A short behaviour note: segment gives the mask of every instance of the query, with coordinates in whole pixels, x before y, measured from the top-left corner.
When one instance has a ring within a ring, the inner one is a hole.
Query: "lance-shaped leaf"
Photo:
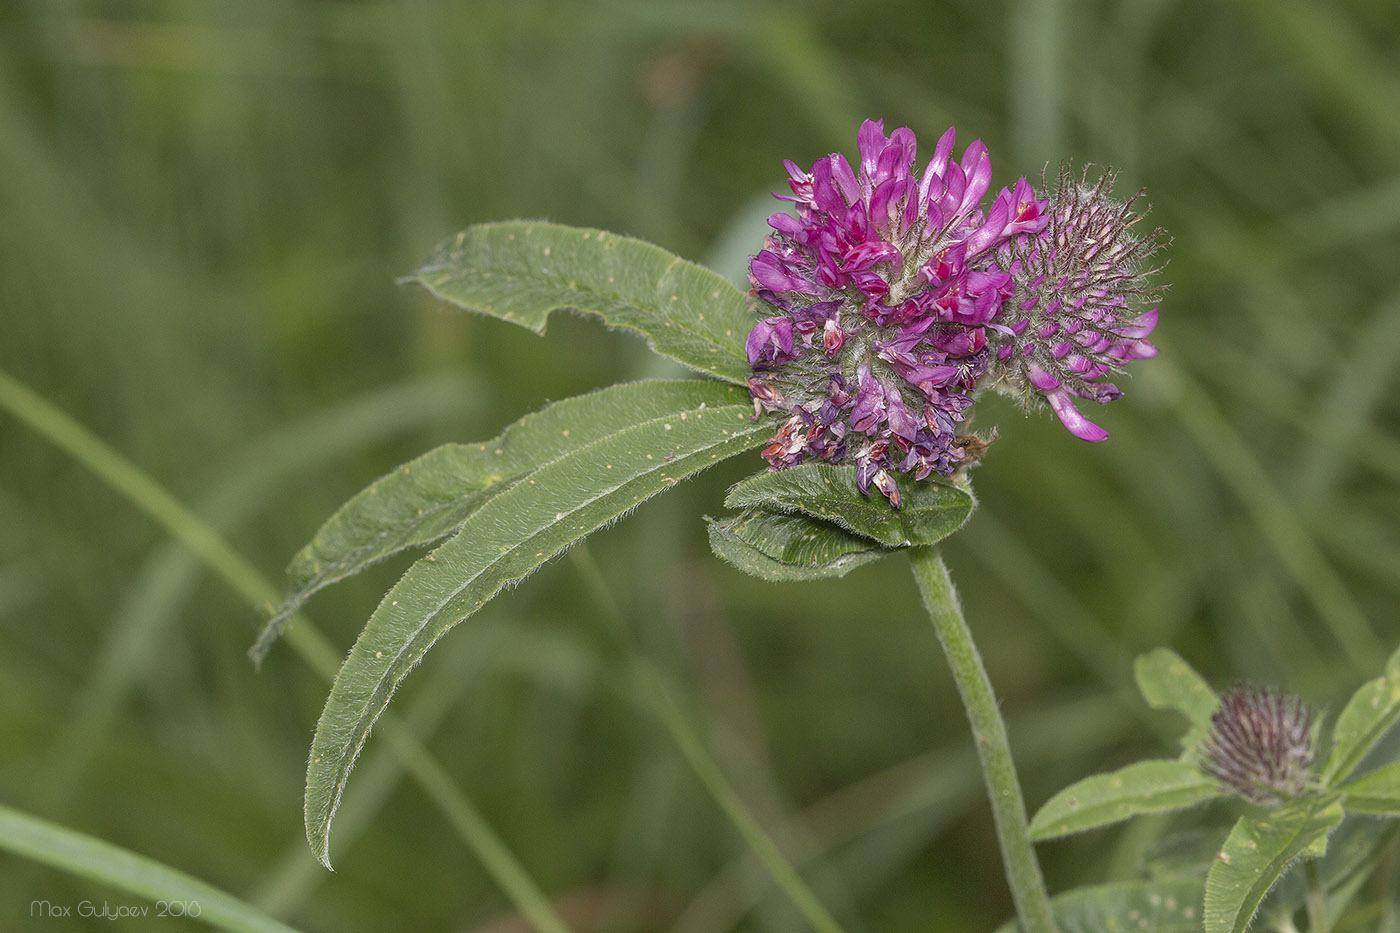
[[[935,544],[965,524],[975,504],[972,496],[962,488],[934,480],[916,481],[904,476],[896,477],[902,507],[894,510],[884,496],[873,490],[869,496],[861,493],[857,485],[855,467],[811,462],[776,472],[760,473],[733,486],[726,499],[726,506],[739,508],[757,506],[770,510],[798,512],[822,519],[891,547]]]
[[[1299,800],[1273,811],[1264,820],[1246,816],[1236,823],[1208,874],[1205,891],[1204,914],[1206,933],[1245,933],[1263,900],[1296,859],[1321,857],[1326,854],[1327,836],[1344,818],[1340,793],[1325,796]]]
[[[648,243],[601,231],[535,221],[484,224],[471,227],[441,244],[423,267],[402,280],[423,285],[437,296],[461,308],[487,314],[544,334],[550,312],[567,308],[600,317],[608,326],[629,329],[643,335],[657,353],[739,385],[750,375],[744,343],[756,320],[741,292],[721,276]]]
[[[769,427],[751,420],[751,405],[731,403],[743,393],[717,384],[696,381],[690,404],[666,415],[636,423],[553,460],[489,500],[471,514],[451,538],[409,568],[376,609],[338,673],[317,726],[308,767],[305,812],[308,839],[318,859],[329,865],[329,828],[356,757],[399,683],[441,635],[480,608],[504,587],[522,579],[554,556],[674,483],[722,459],[754,446]]]
[[[1226,795],[1219,783],[1205,775],[1195,765],[1179,760],[1151,760],[1134,763],[1111,773],[1094,775],[1076,782],[1053,796],[1035,816],[1030,825],[1031,837],[1038,841],[1079,832],[1119,822],[1140,814],[1162,812],[1189,807]]]
[[[1400,761],[1367,773],[1361,777],[1341,785],[1337,789],[1346,795],[1344,805],[1347,811],[1353,813],[1365,813],[1388,816],[1400,816]]]
[[[1330,786],[1350,775],[1370,750],[1400,719],[1400,649],[1388,659],[1383,675],[1364,684],[1350,699],[1339,716],[1333,732],[1333,746],[1323,772],[1323,782]]]
[[[854,568],[878,559],[891,552],[886,548],[831,524],[802,515],[771,512],[753,507],[738,515],[723,519],[708,518],[710,543],[715,554],[744,572],[771,582],[799,581],[841,577]]]
[[[1194,879],[1119,882],[1074,889],[1055,896],[1051,902],[1059,933],[1139,933],[1146,930],[1156,933],[1199,933],[1201,925],[1202,882]],[[995,933],[1021,933],[1018,921],[1012,920],[998,929]]]
[[[476,509],[539,466],[639,422],[666,415],[715,396],[715,388],[693,380],[619,384],[549,405],[518,420],[497,437],[478,444],[445,444],[397,468],[350,499],[325,522],[309,544],[296,555],[288,569],[290,593],[269,622],[250,653],[259,661],[275,639],[280,626],[315,592],[406,549],[428,545],[452,532]],[[730,389],[724,403],[742,403],[745,393]]]
[[[1139,656],[1134,664],[1135,676],[1139,689],[1147,703],[1153,708],[1174,710],[1186,715],[1191,727],[1181,740],[1184,751],[1183,758],[1190,758],[1198,744],[1210,731],[1212,717],[1219,705],[1219,698],[1202,677],[1175,652],[1165,648],[1158,648]]]

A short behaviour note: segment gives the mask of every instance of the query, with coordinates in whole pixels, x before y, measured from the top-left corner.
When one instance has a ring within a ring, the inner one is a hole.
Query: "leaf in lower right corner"
[[[1208,875],[1205,893],[1204,912],[1206,933],[1243,933],[1249,926],[1264,899],[1298,858],[1319,858],[1326,853],[1327,837],[1344,817],[1340,794],[1329,794],[1312,799],[1296,801],[1270,813],[1266,818],[1242,817],[1233,828]]]
[[[1400,817],[1400,762],[1395,762],[1372,771],[1359,778],[1342,785],[1338,789],[1346,794],[1345,805],[1348,812],[1365,813],[1381,816]]]
[[[1356,692],[1343,709],[1334,728],[1334,746],[1322,771],[1325,784],[1332,785],[1348,777],[1376,744],[1400,719],[1400,649],[1389,658],[1382,676],[1367,682]]]

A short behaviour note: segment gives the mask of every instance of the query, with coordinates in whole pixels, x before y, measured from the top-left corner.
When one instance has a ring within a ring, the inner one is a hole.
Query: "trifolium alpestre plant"
[[[1157,322],[1154,257],[1166,235],[1144,226],[1138,199],[1115,200],[1113,172],[1061,171],[1038,191],[1024,176],[994,193],[987,147],[975,141],[954,159],[954,129],[940,136],[921,171],[913,131],[869,119],[857,132],[858,165],[832,153],[805,170],[788,161],[791,212],[771,217],[772,232],[749,261],[747,296],[717,275],[651,245],[600,231],[536,222],[481,223],[447,240],[409,280],[449,303],[543,332],[552,311],[569,308],[643,335],[655,351],[696,370],[697,378],[622,383],[548,405],[485,442],[446,444],[396,469],[347,502],[292,561],[290,592],[252,652],[260,659],[285,621],[316,591],[402,550],[432,546],[386,594],[347,655],[326,701],[309,755],[304,805],[307,838],[317,859],[330,866],[330,827],[357,757],[398,686],[438,639],[507,587],[673,484],[724,459],[759,449],[768,467],[732,487],[724,503],[739,513],[709,521],[714,552],[744,571],[772,581],[838,578],[858,566],[899,552],[907,556],[971,722],[1020,925],[1033,933],[1055,930],[1055,916],[1032,847],[1025,806],[997,703],[937,547],[974,509],[969,472],[992,440],[969,431],[973,401],[987,388],[1050,409],[1075,438],[1101,442],[1108,434],[1078,411],[1077,402],[1109,403],[1122,394],[1111,380],[1128,364],[1158,353],[1149,339]],[[841,927],[737,807],[737,794],[716,792],[717,799],[806,920],[819,931]],[[703,748],[667,713],[668,729],[713,792],[719,769],[696,761]],[[543,928],[559,927],[541,896],[516,901]],[[520,892],[521,871],[508,867],[494,872],[508,891]],[[479,852],[487,867],[502,865],[501,845]]]

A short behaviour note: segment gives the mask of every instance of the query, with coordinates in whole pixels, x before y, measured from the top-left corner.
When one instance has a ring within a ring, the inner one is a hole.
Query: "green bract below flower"
[[[954,129],[943,133],[924,172],[915,172],[915,135],[904,127],[885,137],[881,121],[865,121],[858,134],[859,171],[838,153],[819,160],[807,172],[787,162],[796,215],[776,214],[768,221],[775,231],[750,263],[751,299],[762,318],[749,334],[746,349],[753,376],[747,381],[758,411],[776,413],[783,422],[763,454],[775,471],[809,460],[854,464],[862,493],[873,483],[898,508],[900,498],[891,473],[950,475],[975,463],[986,442],[959,431],[977,392],[987,385],[1048,403],[1069,431],[1084,440],[1103,440],[1108,434],[1076,411],[1072,396],[1106,404],[1122,394],[1103,378],[1132,360],[1157,354],[1149,340],[1158,312],[1137,307],[1156,296],[1142,262],[1161,244],[1160,230],[1139,238],[1132,229],[1141,218],[1130,205],[1110,201],[1112,174],[1075,183],[1063,172],[1052,198],[1040,198],[1024,177],[983,205],[992,180],[989,156],[979,140],[953,160]]]

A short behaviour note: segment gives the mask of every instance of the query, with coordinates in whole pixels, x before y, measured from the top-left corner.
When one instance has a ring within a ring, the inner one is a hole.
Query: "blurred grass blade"
[[[1187,879],[1174,879],[1110,883],[1074,889],[1055,896],[1051,901],[1058,926],[1065,931],[1104,931],[1150,930],[1154,933],[1199,933],[1201,926],[1202,881]],[[1014,920],[999,928],[995,933],[1019,933],[1020,926]]]
[[[1326,917],[1339,919],[1334,929],[1342,929],[1341,919],[1353,901],[1366,896],[1367,882],[1379,872],[1385,871],[1385,853],[1400,832],[1400,827],[1395,820],[1348,820],[1328,838],[1328,854],[1320,863],[1321,887],[1326,893]],[[1288,890],[1288,900],[1278,904],[1285,911],[1290,904],[1296,904],[1295,911],[1304,907],[1308,892],[1300,887]],[[1350,813],[1345,801],[1342,807]]]
[[[0,803],[0,848],[75,875],[113,886],[122,891],[148,899],[151,903],[138,908],[149,908],[151,918],[156,917],[157,902],[178,903],[199,911],[196,919],[222,929],[247,933],[295,933],[293,929],[227,893],[185,873],[102,840],[12,809]]]
[[[824,933],[842,933],[842,928],[803,880],[800,874],[767,832],[727,779],[666,687],[663,679],[653,666],[638,658],[633,665],[634,675],[651,698],[650,708],[671,736],[691,769],[773,879],[814,930]]]
[[[257,607],[266,601],[265,591],[258,584],[259,574],[210,527],[187,509],[162,486],[66,413],[4,372],[0,370],[0,406],[22,420],[43,437],[58,446],[164,528],[217,572],[237,591]]]
[[[626,622],[609,585],[585,542],[569,552],[571,559],[583,577],[599,609],[609,621],[610,630],[628,662],[638,688],[634,695],[641,707],[665,728],[687,765],[748,846],[749,851],[796,908],[803,914],[813,929],[829,933],[839,933],[841,927],[803,879],[801,873],[755,815],[727,776],[677,699],[682,689],[664,670],[644,657],[633,644]],[[782,837],[790,842],[802,839],[802,848],[806,848],[807,834],[790,824]],[[678,933],[684,925],[683,918],[671,928]],[[709,929],[728,929],[714,924]],[[838,878],[832,886],[841,888]],[[757,885],[745,885],[751,891]]]
[[[1323,771],[1323,781],[1329,786],[1348,777],[1374,745],[1400,720],[1400,649],[1389,658],[1383,675],[1367,682],[1352,696],[1340,714],[1333,731],[1333,746]]]
[[[473,380],[433,375],[379,388],[282,425],[245,446],[229,463],[222,464],[198,485],[211,490],[193,507],[195,512],[224,534],[249,521],[272,501],[279,486],[324,470],[336,458],[392,437],[456,418],[480,404],[482,387]],[[179,621],[182,609],[205,572],[204,565],[179,542],[169,541],[151,554],[119,601],[103,631],[100,652],[88,670],[73,701],[69,724],[60,728],[38,779],[46,811],[57,808],[77,788],[103,737],[135,685],[151,675],[158,646]]]
[[[0,371],[0,404],[129,500],[135,506],[198,556],[221,579],[255,608],[268,604],[276,593],[268,582],[210,526],[194,514],[143,471],[57,407]],[[486,823],[475,815],[474,807],[462,792],[443,778],[440,766],[407,735],[396,736],[397,728],[387,728],[393,747],[466,844],[518,908],[542,930],[566,930],[536,886]],[[336,655],[315,630],[305,625],[289,640],[311,667],[330,677]]]
[[[1327,836],[1344,818],[1340,794],[1331,794],[1286,805],[1270,813],[1263,820],[1247,816],[1237,821],[1210,871],[1206,882],[1204,919],[1206,933],[1245,933],[1263,900],[1297,858],[1321,858],[1326,852]]]
[[[800,512],[829,521],[852,532],[893,547],[936,543],[965,524],[975,503],[967,491],[938,480],[915,481],[902,476],[895,479],[901,495],[901,507],[894,510],[884,496],[873,490],[870,496],[861,493],[857,485],[855,467],[809,462],[782,471],[760,473],[733,486],[724,503],[731,507],[761,506],[771,510]]]
[[[751,374],[745,351],[745,339],[756,320],[740,291],[719,275],[647,243],[598,230],[568,227],[544,222],[509,222],[475,225],[441,244],[423,267],[401,281],[420,283],[435,295],[460,307],[515,323],[542,334],[552,311],[568,308],[600,317],[608,326],[626,328],[644,336],[655,352],[732,383],[741,384]]]
[[[1053,796],[1031,820],[1031,838],[1040,841],[1112,824],[1142,814],[1162,812],[1193,806],[1224,795],[1218,782],[1208,777],[1192,764],[1177,760],[1153,760],[1134,763],[1111,773],[1092,775],[1073,784]]]
[[[1183,370],[1168,367],[1164,370],[1176,384],[1176,413],[1182,425],[1195,436],[1208,461],[1246,507],[1262,533],[1301,591],[1311,603],[1357,671],[1373,670],[1375,658],[1387,651],[1361,606],[1299,515],[1298,506],[1282,493],[1256,455],[1208,393]]]
[[[676,482],[723,459],[755,445],[769,427],[751,420],[751,408],[742,390],[696,380],[690,384],[688,404],[664,416],[639,422],[546,464],[525,480],[485,502],[446,543],[413,565],[382,601],[357,640],[333,684],[314,736],[308,769],[305,812],[308,840],[318,859],[329,865],[329,827],[353,765],[374,723],[407,673],[446,631],[475,612],[504,587],[523,579],[546,561]]]
[[[884,556],[891,552],[867,538],[855,535],[836,526],[804,515],[772,512],[759,508],[751,508],[738,515],[722,519],[707,518],[711,547],[715,554],[745,573],[772,582],[799,581],[842,577],[851,570]]]
[[[1158,648],[1137,657],[1134,666],[1135,679],[1146,702],[1155,709],[1173,710],[1186,715],[1191,727],[1181,740],[1185,755],[1189,756],[1196,746],[1210,731],[1212,717],[1219,705],[1219,698],[1202,677],[1184,660],[1171,649]]]
[[[618,385],[555,403],[517,421],[496,438],[479,444],[446,444],[400,466],[353,497],[327,520],[289,566],[290,592],[250,651],[256,662],[264,657],[284,622],[315,592],[408,548],[427,545],[450,534],[474,511],[537,467],[635,423],[659,417],[687,406],[697,383],[691,380],[638,382]]]

